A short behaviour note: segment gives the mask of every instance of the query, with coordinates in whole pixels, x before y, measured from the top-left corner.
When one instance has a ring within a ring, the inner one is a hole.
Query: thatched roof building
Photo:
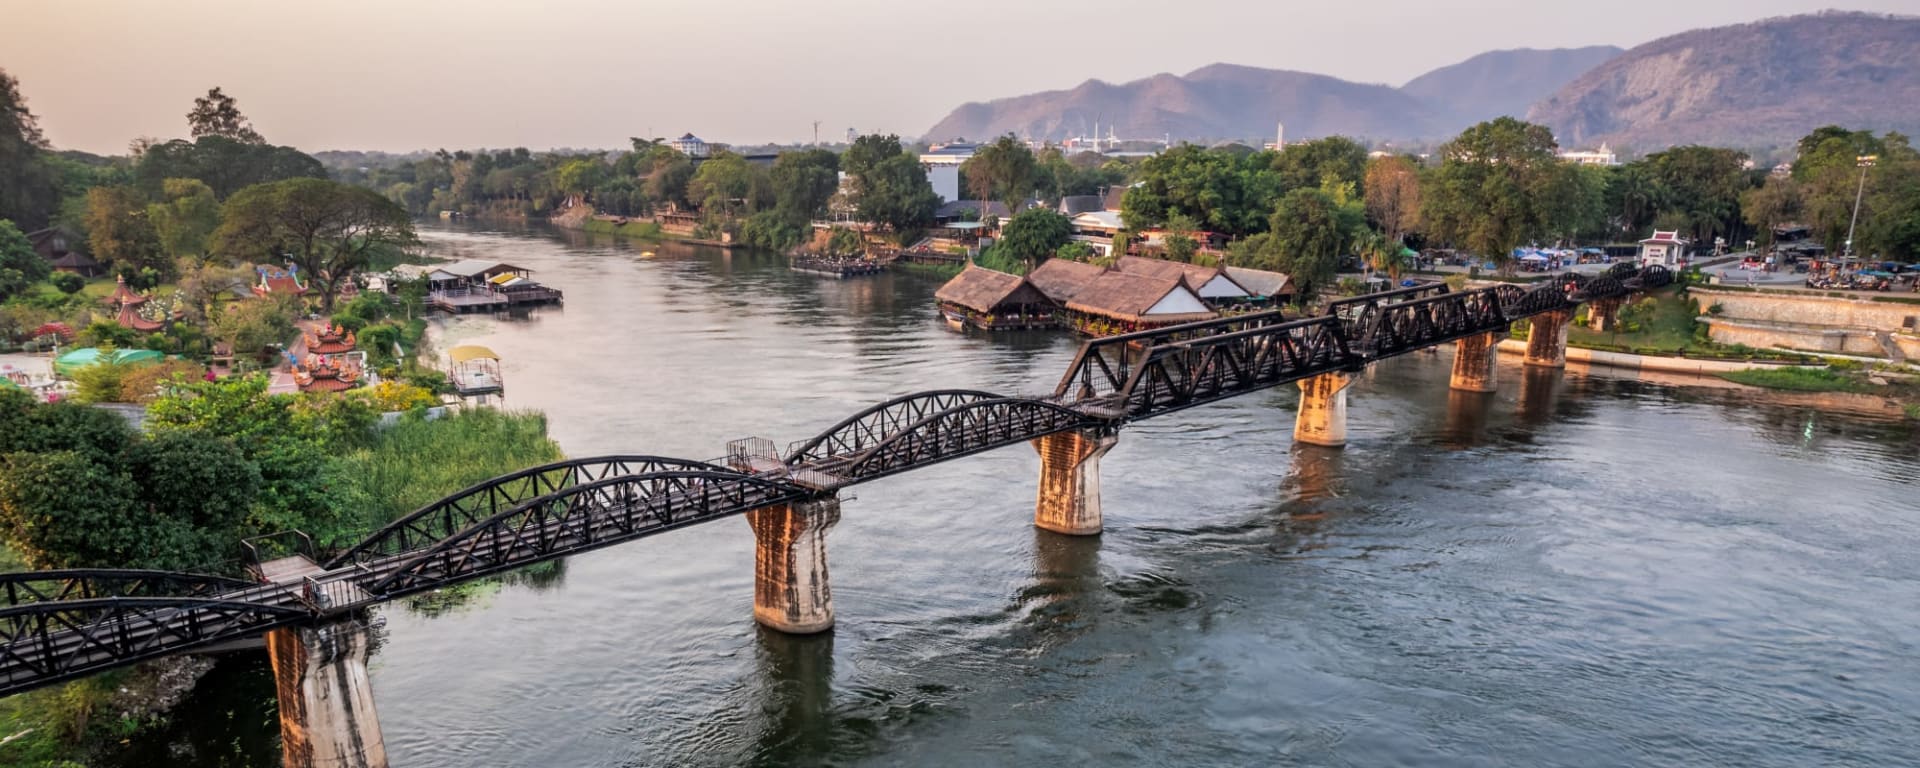
[[[944,316],[952,325],[971,325],[985,329],[1007,329],[1037,327],[1051,324],[1053,304],[1048,297],[1023,277],[970,265],[934,294]]]
[[[1296,292],[1289,276],[1283,273],[1241,267],[1227,266],[1224,271],[1230,277],[1256,299],[1278,299],[1292,297]]]
[[[1177,280],[1181,281],[1203,299],[1211,303],[1233,303],[1251,299],[1251,293],[1219,268],[1145,257],[1123,256],[1116,261],[1115,268],[1124,273],[1156,278]]]
[[[1065,259],[1056,258],[1045,261],[1028,275],[1027,279],[1048,298],[1058,304],[1064,305],[1080,290],[1106,272],[1106,268]]]

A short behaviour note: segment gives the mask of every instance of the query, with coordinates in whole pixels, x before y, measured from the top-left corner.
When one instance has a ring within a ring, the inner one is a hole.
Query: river
[[[1070,540],[1032,528],[1037,456],[1015,447],[852,488],[829,544],[838,627],[827,636],[794,639],[758,629],[751,619],[752,536],[743,521],[722,521],[573,558],[545,578],[513,580],[437,614],[390,606],[371,679],[394,766],[1052,765],[1548,765],[1779,766],[1896,764],[1920,754],[1920,513],[1916,432],[1910,425],[1770,404],[1740,391],[1667,387],[1583,372],[1527,372],[1503,362],[1500,392],[1484,397],[1448,392],[1447,353],[1412,355],[1369,370],[1350,392],[1351,443],[1343,452],[1292,446],[1293,391],[1276,390],[1129,426],[1103,464],[1106,534]],[[741,436],[797,441],[880,399],[948,386],[1021,394],[1050,390],[1078,344],[1063,332],[994,337],[948,331],[931,306],[937,280],[901,273],[838,282],[789,272],[774,255],[623,242],[543,229],[433,225],[422,234],[438,256],[510,261],[566,292],[567,305],[511,320],[465,316],[438,326],[443,343],[482,343],[503,355],[508,407],[542,409],[567,454],[648,453],[707,460]],[[271,702],[270,681],[245,671],[216,678],[231,690],[180,711],[208,744],[255,742],[272,719],[230,701]],[[226,765],[275,765],[278,757],[248,748]]]

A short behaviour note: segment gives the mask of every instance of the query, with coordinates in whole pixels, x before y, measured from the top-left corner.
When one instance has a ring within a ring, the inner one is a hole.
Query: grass
[[[1635,313],[1624,307],[1620,310],[1640,327],[1635,332],[1613,331],[1593,331],[1583,325],[1576,325],[1569,330],[1569,345],[1579,347],[1626,347],[1642,350],[1676,353],[1685,348],[1703,346],[1695,337],[1695,311],[1691,302],[1681,296],[1677,289],[1669,288],[1652,294],[1653,303],[1650,314],[1637,318],[1630,318]]]
[[[343,475],[356,486],[357,497],[365,500],[359,520],[351,521],[339,535],[367,533],[416,509],[483,480],[562,458],[561,450],[546,434],[546,418],[540,413],[502,411],[484,408],[459,411],[437,420],[406,418],[379,433],[373,447],[343,456]]]
[[[616,224],[610,220],[588,219],[582,223],[582,230],[589,232],[653,240],[658,240],[664,237],[663,231],[657,223],[649,221],[631,221],[624,224]]]
[[[1746,385],[1772,389],[1805,392],[1841,392],[1854,393],[1870,391],[1870,385],[1852,376],[1827,368],[1796,367],[1796,368],[1761,369],[1727,372],[1719,374],[1724,379]]]

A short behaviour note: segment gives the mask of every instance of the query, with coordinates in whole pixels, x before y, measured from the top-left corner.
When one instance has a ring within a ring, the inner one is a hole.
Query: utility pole
[[[819,127],[822,121],[816,120],[812,121],[813,133],[813,145],[816,149],[819,145]]]
[[[1872,167],[1877,159],[1875,155],[1857,156],[1856,161],[1861,170],[1860,178],[1856,194],[1856,201],[1852,214],[1845,248],[1844,257],[1850,259],[1853,255],[1853,245],[1859,210],[1863,196],[1865,180],[1868,168]]]

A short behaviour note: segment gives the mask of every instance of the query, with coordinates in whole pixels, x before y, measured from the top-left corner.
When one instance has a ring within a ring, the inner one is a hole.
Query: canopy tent
[[[454,347],[448,351],[449,359],[457,365],[478,359],[499,360],[499,356],[487,347],[474,345],[464,345]]]
[[[1540,262],[1544,262],[1549,260],[1547,256],[1542,255],[1538,253],[1530,253],[1520,257],[1521,261]]]
[[[54,361],[53,366],[56,372],[64,376],[71,376],[75,371],[102,362],[102,353],[98,348],[87,347],[71,350],[61,355]],[[119,349],[112,353],[111,362],[118,364],[148,364],[161,362],[164,358],[163,353],[154,350],[136,349]]]

